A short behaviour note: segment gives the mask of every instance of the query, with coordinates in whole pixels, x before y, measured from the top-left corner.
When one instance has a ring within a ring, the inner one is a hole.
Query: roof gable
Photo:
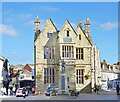
[[[68,18],[60,31],[62,30],[66,30],[70,30],[70,29],[71,28],[76,35],[77,35],[76,31],[74,29],[68,20]],[[69,26],[71,27],[69,28],[69,27],[66,29],[65,28],[66,25]]]
[[[92,44],[85,33],[83,29],[79,26],[77,26],[77,31],[76,29],[77,34],[81,33],[82,31],[82,33],[85,37],[91,46],[92,46]]]
[[[32,69],[27,63],[23,69],[28,71],[31,72],[32,72]]]

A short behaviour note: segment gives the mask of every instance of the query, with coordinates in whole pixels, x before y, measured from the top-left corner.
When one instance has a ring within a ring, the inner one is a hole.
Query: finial
[[[89,20],[88,16],[87,18],[87,22]]]
[[[79,24],[81,24],[81,20],[79,20]]]
[[[35,18],[38,18],[38,14],[37,17]]]

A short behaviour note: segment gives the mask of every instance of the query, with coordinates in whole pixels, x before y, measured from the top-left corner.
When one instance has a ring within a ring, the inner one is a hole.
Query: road
[[[82,100],[87,100],[85,102],[89,101],[90,102],[91,99],[91,102],[96,101],[94,100],[100,101],[101,100],[103,102],[104,101],[105,102],[110,100],[112,102],[118,102],[119,99],[119,102],[120,102],[120,95],[115,95],[117,94],[113,91],[114,92],[108,92],[110,91],[106,92],[105,92],[97,94],[80,94],[79,96],[75,97],[68,96],[64,97],[56,96],[58,97],[55,96],[51,97],[43,95],[38,95],[34,96],[30,95],[25,98],[21,97],[9,96],[0,96],[0,99],[3,100],[16,100],[16,102],[19,102],[21,100],[32,100],[30,101],[36,100],[50,100],[47,102],[51,102],[49,101],[54,102],[51,100],[57,100],[55,101],[60,100],[62,101],[58,101],[60,102],[64,102],[62,100],[70,100],[71,102],[79,100],[79,102],[81,101],[82,102]],[[42,102],[44,101],[40,101]]]

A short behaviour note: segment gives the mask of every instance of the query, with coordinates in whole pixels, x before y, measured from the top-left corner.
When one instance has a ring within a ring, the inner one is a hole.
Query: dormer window
[[[52,33],[47,33],[47,38],[52,38]]]
[[[67,37],[69,37],[69,31],[67,31]]]

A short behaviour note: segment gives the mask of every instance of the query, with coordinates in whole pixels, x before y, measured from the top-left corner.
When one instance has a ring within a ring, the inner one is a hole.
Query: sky
[[[2,27],[2,32],[0,33],[0,37],[2,34],[2,51],[1,55],[6,58],[8,58],[9,62],[11,65],[22,64],[24,65],[28,63],[29,64],[33,64],[34,62],[34,21],[36,17],[36,15],[38,15],[40,20],[40,30],[42,30],[45,24],[47,19],[50,17],[56,26],[58,30],[60,30],[64,24],[67,18],[69,21],[75,30],[76,30],[78,24],[78,20],[82,20],[83,30],[84,28],[84,24],[87,17],[89,17],[90,23],[90,33],[92,37],[93,41],[93,45],[97,44],[97,46],[100,50],[100,57],[102,62],[104,59],[109,63],[114,64],[112,63],[117,63],[118,59],[118,3],[116,2],[64,2],[3,2],[2,5],[2,24],[0,24],[0,27]]]

